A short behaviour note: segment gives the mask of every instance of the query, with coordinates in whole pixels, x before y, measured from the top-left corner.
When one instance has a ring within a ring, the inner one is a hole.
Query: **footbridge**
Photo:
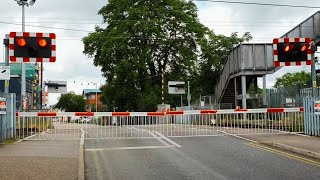
[[[261,76],[263,79],[264,100],[263,104],[266,105],[266,98],[265,94],[266,90],[266,74],[272,74],[281,68],[279,68],[274,66],[273,57],[273,52],[272,43],[258,44],[247,43],[245,44],[241,44],[233,49],[228,56],[228,59],[225,64],[218,83],[215,88],[215,92],[216,98],[221,108],[225,107],[229,108],[239,106],[243,108],[247,108],[247,99],[254,99],[253,107],[256,108],[258,96],[254,93],[248,94],[248,89],[253,82],[254,91],[257,92],[258,87],[257,84],[257,79]],[[301,37],[310,37],[316,45],[319,45],[320,39],[320,10],[298,25],[282,36],[282,38],[286,37],[290,38]]]

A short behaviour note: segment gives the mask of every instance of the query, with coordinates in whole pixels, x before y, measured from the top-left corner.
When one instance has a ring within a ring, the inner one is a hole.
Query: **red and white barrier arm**
[[[78,117],[109,117],[113,116],[117,117],[122,116],[120,117],[138,116],[142,117],[141,116],[145,117],[150,116],[181,115],[187,115],[220,114],[230,114],[253,113],[274,113],[297,112],[303,112],[305,108],[266,108],[262,109],[239,109],[217,110],[194,110],[182,111],[184,110],[178,111],[156,112],[17,112],[16,115],[18,117],[69,117],[73,116]]]

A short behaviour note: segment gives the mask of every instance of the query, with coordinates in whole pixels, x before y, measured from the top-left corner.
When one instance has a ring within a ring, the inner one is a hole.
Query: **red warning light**
[[[21,47],[25,47],[27,44],[25,39],[23,38],[19,38],[17,41],[18,45]]]
[[[291,44],[287,44],[284,48],[284,51],[287,52],[291,51],[292,49],[292,45]]]
[[[301,48],[302,53],[303,52],[307,51],[308,47],[309,49],[309,44],[304,44]]]
[[[41,47],[47,47],[48,43],[47,43],[46,39],[42,39],[44,38],[38,40],[38,45]]]

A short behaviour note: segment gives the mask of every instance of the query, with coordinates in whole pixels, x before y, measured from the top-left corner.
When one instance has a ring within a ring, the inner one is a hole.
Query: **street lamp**
[[[23,103],[25,99],[26,93],[26,72],[25,63],[22,63],[22,67],[21,80],[21,109],[23,109]],[[22,32],[25,32],[25,6],[33,6],[36,0],[30,0],[28,3],[28,0],[13,0],[16,1],[19,6],[22,6]]]

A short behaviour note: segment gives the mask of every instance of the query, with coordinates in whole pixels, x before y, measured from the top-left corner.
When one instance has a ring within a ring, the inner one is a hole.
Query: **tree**
[[[237,37],[236,34],[229,38],[220,35],[216,35],[209,29],[199,22],[196,5],[192,1],[178,0],[109,0],[107,5],[101,8],[98,14],[103,17],[103,22],[107,24],[105,28],[97,26],[94,32],[83,38],[84,48],[84,54],[94,59],[94,66],[100,66],[103,74],[107,80],[107,85],[102,88],[104,98],[104,103],[107,104],[108,110],[115,110],[144,111],[155,110],[156,105],[161,103],[161,74],[165,75],[166,81],[173,80],[185,81],[189,80],[196,82],[199,80],[207,82],[214,78],[214,84],[220,72],[214,70],[220,70],[224,63],[221,58],[226,57],[225,54],[212,55],[214,50],[228,52],[237,44],[243,40]],[[168,96],[166,88],[165,101],[173,106],[180,103],[179,97],[175,96]],[[213,89],[211,82],[209,85],[200,86],[199,93],[210,92],[210,90],[204,91],[201,89]],[[209,74],[213,71],[203,71],[207,69],[214,69],[213,74]],[[205,81],[206,76],[213,77]],[[223,44],[223,47],[218,47],[218,44]],[[198,75],[201,71],[201,76]]]
[[[311,74],[307,72],[303,71],[299,72],[293,73],[287,73],[285,74],[281,77],[276,79],[276,82],[274,86],[276,88],[282,87],[287,88],[294,87],[301,88],[306,87],[310,87],[311,85]]]
[[[73,92],[69,92],[71,93],[63,94],[62,94],[58,100],[58,102],[54,107],[65,111],[68,112],[82,112],[86,110],[86,102],[84,98],[80,95],[77,95]]]

